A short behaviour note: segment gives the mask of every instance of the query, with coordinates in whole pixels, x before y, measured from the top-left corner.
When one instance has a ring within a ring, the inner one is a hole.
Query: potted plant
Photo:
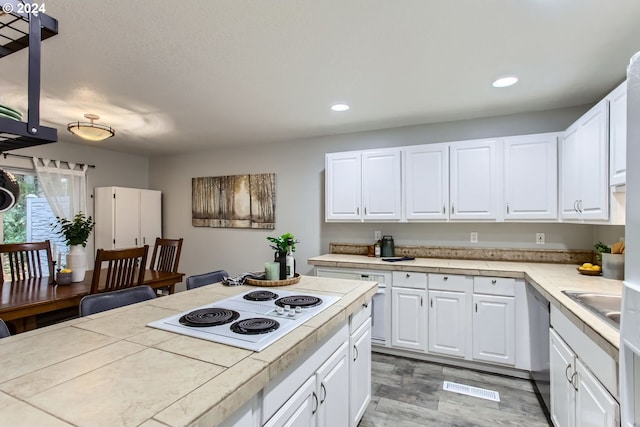
[[[607,245],[603,243],[599,240],[594,246],[597,252],[595,258],[596,258],[596,262],[597,264],[602,266],[602,254],[605,253],[611,253],[611,248]]]
[[[269,246],[275,251],[274,258],[274,262],[280,263],[280,280],[284,279],[286,276],[286,255],[290,246],[292,252],[295,252],[295,244],[300,242],[296,240],[294,235],[290,233],[286,233],[278,237],[266,237],[272,244]]]
[[[63,237],[67,245],[70,249],[67,255],[67,266],[72,272],[72,282],[78,282],[83,280],[86,272],[86,253],[85,249],[87,242],[95,224],[91,216],[85,216],[82,212],[78,212],[71,221],[65,218],[56,217],[57,221],[55,230],[57,235]]]

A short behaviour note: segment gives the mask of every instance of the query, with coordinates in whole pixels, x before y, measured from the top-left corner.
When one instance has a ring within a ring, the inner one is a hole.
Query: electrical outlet
[[[536,233],[536,244],[545,244],[545,233]]]
[[[478,233],[476,232],[471,232],[470,235],[470,242],[473,243],[478,243]]]
[[[381,240],[381,231],[374,231],[374,240],[376,241]]]

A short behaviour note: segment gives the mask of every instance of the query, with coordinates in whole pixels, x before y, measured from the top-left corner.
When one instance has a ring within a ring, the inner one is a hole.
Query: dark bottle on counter
[[[290,240],[286,256],[286,278],[289,279],[294,277],[295,275],[295,260],[292,253],[292,243]]]

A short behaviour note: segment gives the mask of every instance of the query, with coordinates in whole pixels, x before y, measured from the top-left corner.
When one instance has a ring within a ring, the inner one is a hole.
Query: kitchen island
[[[302,360],[308,358],[318,346],[348,322],[350,316],[366,306],[376,291],[376,283],[309,277],[304,276],[298,284],[280,288],[295,291],[339,296],[340,300],[262,351],[256,352],[151,328],[146,325],[150,322],[255,289],[249,286],[227,287],[215,284],[39,329],[0,340],[0,356],[4,363],[0,376],[0,425],[93,426],[217,426]]]

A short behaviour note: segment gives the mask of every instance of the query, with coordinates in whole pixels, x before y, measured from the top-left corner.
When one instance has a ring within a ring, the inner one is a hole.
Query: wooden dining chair
[[[151,260],[149,270],[171,272],[177,273],[179,264],[183,238],[177,239],[170,239],[156,238]],[[174,293],[175,284],[168,287],[169,295]]]
[[[149,245],[137,248],[109,250],[99,249],[97,250],[90,292],[92,294],[103,292],[107,292],[141,285],[143,281],[146,267],[146,262]],[[103,267],[106,262],[107,266],[104,270]]]
[[[42,242],[33,242],[6,244],[0,244],[0,256],[2,259],[2,281],[8,280],[5,277],[4,267],[7,266],[10,272],[12,282],[22,281],[34,278],[40,278],[48,276],[52,282],[55,278],[53,258],[49,239]]]

